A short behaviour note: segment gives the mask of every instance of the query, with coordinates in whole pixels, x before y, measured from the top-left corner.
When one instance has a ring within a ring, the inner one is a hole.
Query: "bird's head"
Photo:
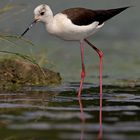
[[[37,21],[45,22],[46,24],[47,17],[48,19],[50,15],[52,18],[52,12],[49,6],[45,4],[40,4],[42,5],[37,6],[34,11],[34,17],[36,21]]]
[[[47,24],[50,20],[51,18],[52,20],[53,14],[49,6],[45,4],[42,4],[38,6],[34,9],[34,20],[28,27],[21,35],[21,37],[25,35],[24,34],[32,28],[34,24],[40,21],[41,22],[43,22]]]

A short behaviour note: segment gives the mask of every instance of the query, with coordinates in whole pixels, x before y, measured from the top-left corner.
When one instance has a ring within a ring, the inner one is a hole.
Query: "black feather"
[[[87,25],[91,24],[96,21],[99,22],[99,25],[103,23],[116,15],[120,13],[126,9],[130,7],[123,7],[121,8],[112,9],[106,10],[94,10],[82,8],[75,8],[67,9],[63,11],[62,12],[62,13],[67,15],[67,17],[71,20],[73,24],[81,26],[83,25]]]

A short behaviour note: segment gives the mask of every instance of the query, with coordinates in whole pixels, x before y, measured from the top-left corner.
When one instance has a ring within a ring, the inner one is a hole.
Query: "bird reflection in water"
[[[84,140],[85,126],[86,122],[86,118],[85,118],[83,106],[82,99],[81,97],[78,98],[80,109],[81,115],[80,115],[82,127],[81,130],[80,140]],[[100,100],[99,115],[99,129],[98,133],[97,140],[102,140],[103,136],[102,121],[102,94],[100,94]]]

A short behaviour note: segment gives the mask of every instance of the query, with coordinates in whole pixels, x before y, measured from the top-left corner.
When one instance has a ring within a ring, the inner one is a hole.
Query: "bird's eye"
[[[46,12],[41,12],[40,15],[44,15],[45,13]]]

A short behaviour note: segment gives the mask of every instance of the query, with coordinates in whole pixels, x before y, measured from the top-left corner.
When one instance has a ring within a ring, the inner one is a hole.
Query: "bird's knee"
[[[104,54],[103,53],[101,50],[99,53],[100,58],[102,58]]]
[[[85,71],[82,71],[81,73],[81,77],[82,79],[85,78],[86,74]]]

